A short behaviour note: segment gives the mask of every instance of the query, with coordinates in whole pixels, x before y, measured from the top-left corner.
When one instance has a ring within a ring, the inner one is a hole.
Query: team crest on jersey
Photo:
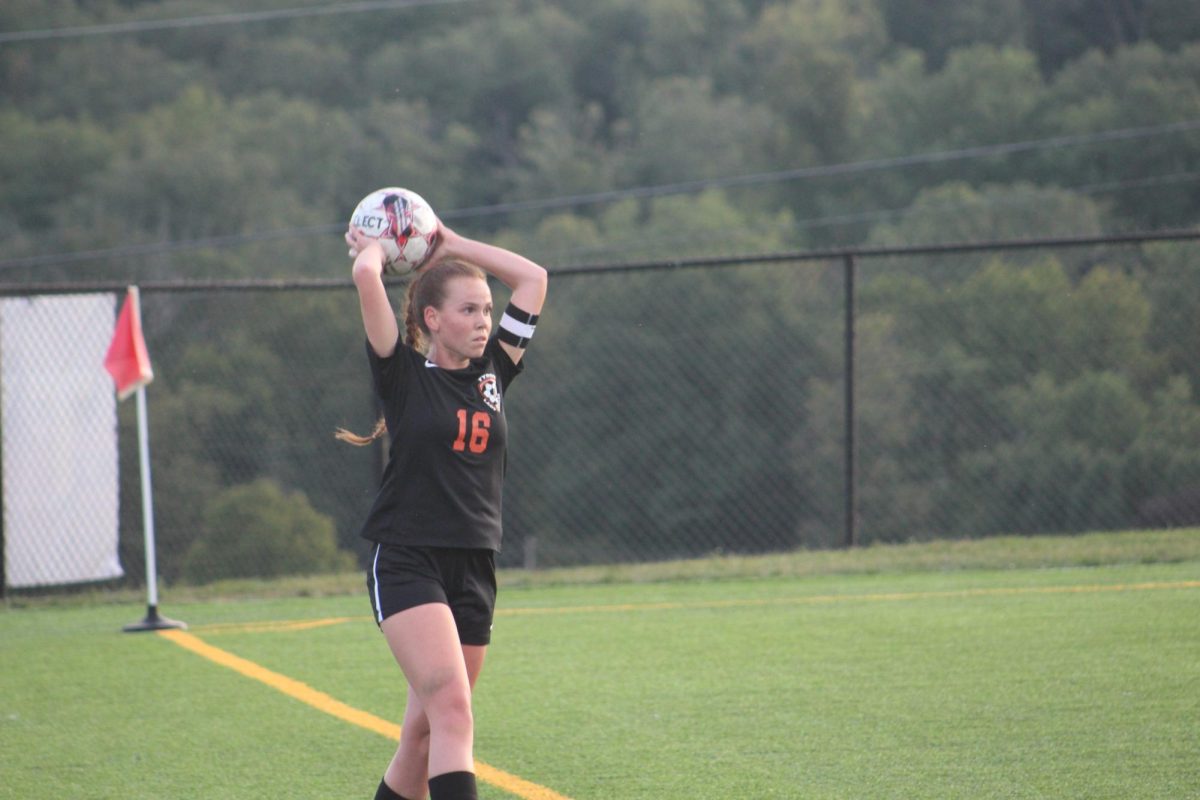
[[[477,387],[485,402],[489,408],[498,413],[500,410],[501,400],[501,396],[497,379],[494,373],[487,373],[478,378]]]

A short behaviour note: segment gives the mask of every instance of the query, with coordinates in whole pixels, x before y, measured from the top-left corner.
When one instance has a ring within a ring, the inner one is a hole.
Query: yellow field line
[[[304,620],[255,622],[245,623],[219,623],[201,626],[197,626],[193,631],[214,634],[234,632],[239,633],[288,632],[308,630],[350,622],[367,620],[370,616],[364,615],[355,617],[340,617]]]
[[[713,601],[640,603],[534,608],[497,609],[496,616],[514,616],[581,613],[602,613],[659,610],[711,609],[781,605],[817,605],[850,601],[867,602],[895,602],[911,600],[1009,596],[1048,594],[1073,594],[1190,589],[1200,588],[1200,580],[1189,581],[1035,587],[1012,587],[913,592],[801,596],[797,597],[717,600]],[[399,740],[401,726],[350,706],[305,684],[209,644],[193,634],[178,630],[162,630],[158,635],[200,656],[260,682],[332,716],[394,740]],[[559,793],[476,760],[475,767],[478,778],[525,800],[570,800]],[[279,632],[307,630],[371,618],[364,616],[289,621],[215,624],[196,629],[213,633],[236,632]]]
[[[350,706],[305,684],[209,644],[192,634],[179,630],[162,630],[158,635],[198,655],[266,685],[332,716],[397,741],[400,735],[400,726],[370,713]],[[475,761],[477,778],[525,800],[570,800],[564,796],[544,787],[483,763]]]
[[[1200,580],[1192,581],[1158,582],[1131,584],[1102,584],[1038,587],[1011,587],[895,593],[813,595],[776,598],[738,599],[685,602],[681,601],[669,602],[546,607],[532,607],[497,609],[496,617],[582,613],[602,613],[665,610],[712,609],[782,605],[818,605],[849,601],[866,602],[896,602],[912,600],[1011,596],[1045,594],[1073,594],[1190,589],[1200,588]],[[310,620],[219,624],[197,627],[192,630],[207,633],[252,632],[284,632],[305,630],[350,622],[368,621],[371,617],[364,615],[356,617],[340,617]]]

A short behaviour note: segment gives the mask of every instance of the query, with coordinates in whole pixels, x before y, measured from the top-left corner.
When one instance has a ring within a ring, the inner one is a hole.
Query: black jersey
[[[381,359],[368,343],[367,350],[376,389],[391,439],[389,456],[378,495],[361,532],[365,538],[382,543],[500,550],[501,537],[501,491],[506,462],[507,429],[503,405],[506,386],[521,370],[492,336],[483,355],[461,370],[443,370],[425,359],[424,355],[400,341],[391,357]]]

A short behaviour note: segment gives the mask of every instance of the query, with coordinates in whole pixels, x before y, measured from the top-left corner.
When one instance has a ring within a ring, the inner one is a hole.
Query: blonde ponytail
[[[335,432],[335,438],[348,443],[358,446],[367,446],[384,435],[387,431],[385,419],[380,417],[370,435],[365,437],[354,433],[344,428],[337,428]]]

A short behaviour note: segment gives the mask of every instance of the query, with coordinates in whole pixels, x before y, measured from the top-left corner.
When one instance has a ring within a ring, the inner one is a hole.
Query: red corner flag
[[[114,379],[119,399],[123,400],[138,389],[153,380],[153,372],[143,336],[140,317],[140,304],[138,288],[132,285],[128,290],[125,303],[117,320],[115,332],[104,360],[104,366]]]

